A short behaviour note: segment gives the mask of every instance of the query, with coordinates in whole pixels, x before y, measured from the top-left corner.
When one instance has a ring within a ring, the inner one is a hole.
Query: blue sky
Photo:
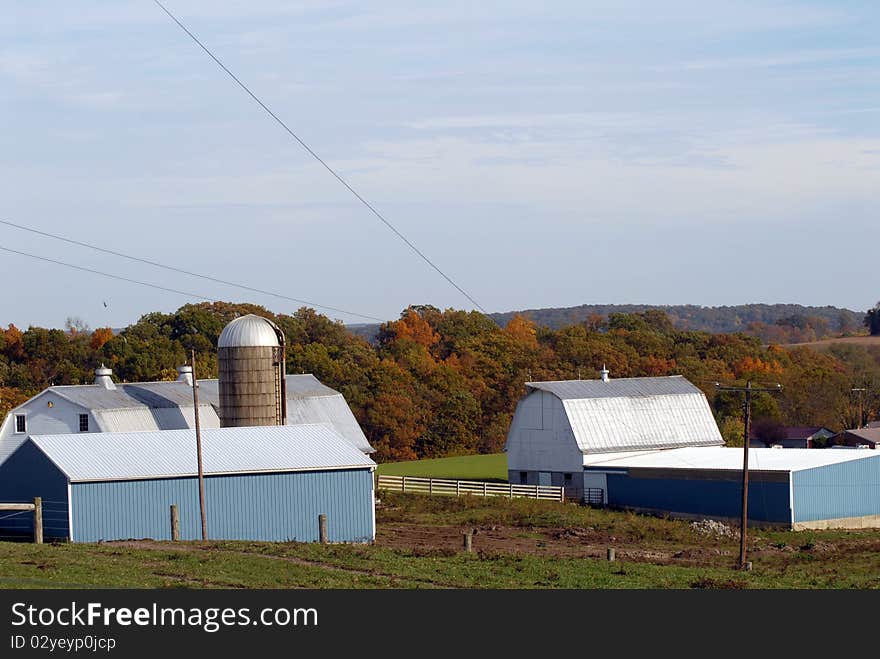
[[[866,309],[879,299],[877,246],[880,235],[880,7],[872,2],[589,1],[567,2],[203,2],[168,0],[167,5],[305,140],[488,311],[594,303],[721,304],[789,302]],[[414,255],[268,118],[150,0],[8,3],[0,19],[0,218],[214,276],[381,318],[395,318],[408,303],[470,309],[468,301]],[[80,316],[93,327],[126,325],[151,310],[174,310],[188,299],[0,252],[4,304],[0,324],[61,326],[68,316]],[[295,310],[296,304],[154,269],[0,226],[0,245],[219,299],[257,302],[282,313]],[[359,319],[327,311],[348,323]]]

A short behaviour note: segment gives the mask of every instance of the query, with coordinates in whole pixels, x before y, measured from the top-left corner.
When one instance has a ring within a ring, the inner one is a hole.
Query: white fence
[[[555,486],[527,485],[521,485],[474,481],[425,478],[404,476],[379,475],[377,479],[377,489],[390,491],[438,495],[450,495],[459,496],[465,494],[480,496],[499,496],[511,498],[518,497],[547,500],[564,501],[564,488]]]

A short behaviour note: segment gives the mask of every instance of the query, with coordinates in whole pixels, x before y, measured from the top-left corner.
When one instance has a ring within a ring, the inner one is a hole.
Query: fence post
[[[483,496],[486,497],[487,495],[487,484],[485,481],[483,484]]]
[[[469,553],[472,552],[472,532],[469,531],[463,534],[463,545],[464,551]]]
[[[171,533],[171,537],[172,541],[179,541],[180,537],[179,515],[177,504],[171,504],[170,507]]]
[[[43,530],[42,507],[42,501],[41,497],[35,497],[33,501],[34,507],[33,523],[34,535],[34,542],[37,544],[43,544]]]
[[[607,551],[607,560],[611,562],[615,561],[616,557],[616,553],[614,548],[608,548]]]
[[[403,476],[402,479],[402,490],[401,490],[404,494],[406,491],[406,476]]]
[[[429,478],[429,495],[432,495],[433,493],[433,479],[431,478]]]
[[[511,482],[509,485],[509,498],[512,499],[513,497],[513,485]]]
[[[565,500],[565,489],[563,485],[560,489],[560,502],[564,502]]]
[[[459,497],[460,495],[460,481],[458,480],[456,480],[456,496]]]
[[[327,514],[319,514],[319,539],[321,544],[328,544],[327,519]]]

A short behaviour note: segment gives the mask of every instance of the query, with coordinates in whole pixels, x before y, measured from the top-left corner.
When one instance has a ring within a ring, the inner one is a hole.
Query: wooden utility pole
[[[746,553],[748,514],[748,495],[749,475],[748,471],[749,459],[749,439],[751,419],[751,407],[752,393],[756,391],[769,392],[778,392],[782,388],[779,383],[773,388],[754,388],[749,379],[745,387],[723,387],[717,382],[716,389],[723,391],[730,391],[745,392],[744,413],[744,438],[742,482],[741,522],[740,531],[740,554],[738,568],[747,570]]]
[[[198,390],[198,382],[196,372],[196,365],[194,348],[191,352],[192,378],[194,411],[194,416],[196,435],[199,497],[202,537],[202,541],[208,541],[208,536],[205,494],[200,425]]]
[[[859,409],[858,420],[856,425],[856,429],[860,429],[862,426],[864,421],[863,410],[863,403],[864,393],[868,390],[863,387],[861,388],[851,388],[851,392],[859,392]]]

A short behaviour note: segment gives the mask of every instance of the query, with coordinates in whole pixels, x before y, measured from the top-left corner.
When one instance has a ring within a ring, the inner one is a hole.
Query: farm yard
[[[92,544],[48,544],[0,543],[0,586],[7,588],[119,588],[726,588],[880,588],[880,531],[828,531],[800,532],[751,530],[748,557],[754,564],[753,572],[734,571],[738,548],[738,533],[720,524],[688,522],[585,507],[574,504],[520,499],[428,496],[382,493],[377,512],[378,531],[375,545],[321,545],[316,543],[198,542],[175,543],[138,540]],[[473,553],[462,551],[462,533],[473,532]],[[615,548],[617,561],[606,561],[607,548]]]

